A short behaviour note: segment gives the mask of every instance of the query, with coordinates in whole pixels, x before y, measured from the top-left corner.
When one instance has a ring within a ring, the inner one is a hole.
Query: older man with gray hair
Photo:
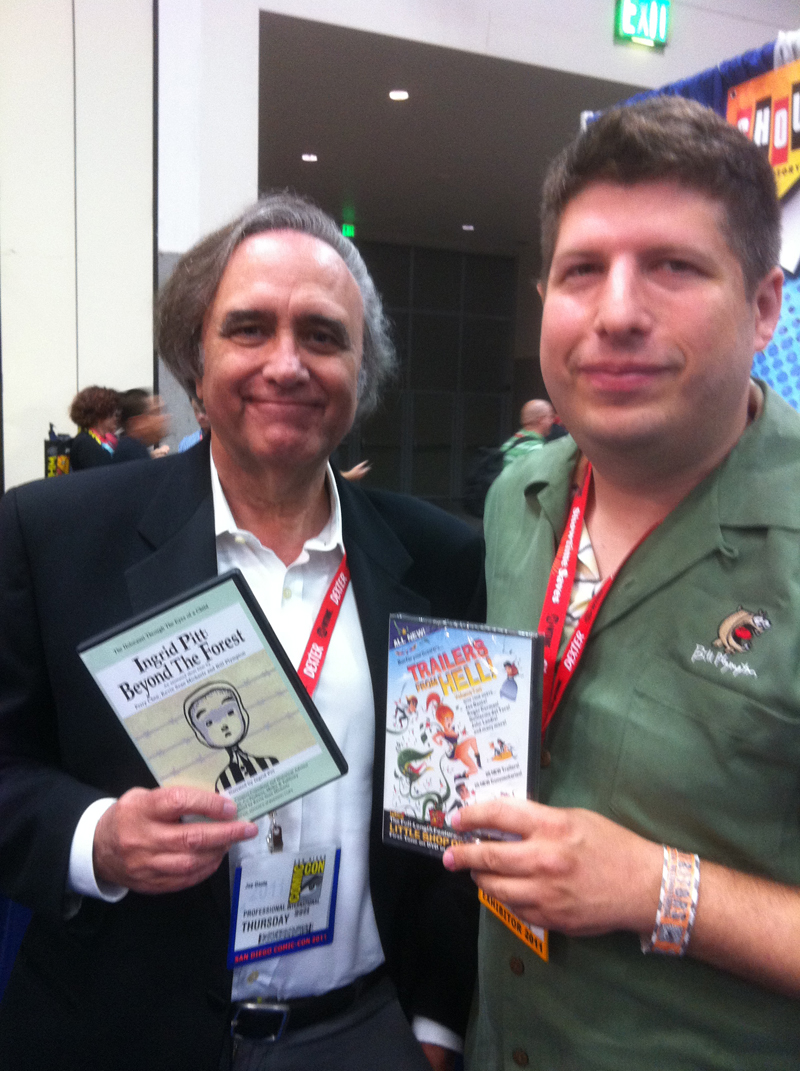
[[[476,906],[468,885],[419,856],[383,848],[380,830],[384,731],[386,637],[390,611],[479,620],[483,617],[482,545],[466,527],[424,503],[343,483],[328,461],[357,416],[372,410],[395,362],[381,303],[359,253],[323,212],[299,198],[281,194],[267,197],[183,256],[159,300],[158,344],[166,364],[209,415],[211,438],[175,458],[89,473],[17,489],[4,496],[0,518],[0,889],[35,912],[0,1012],[0,1068],[200,1071],[364,1067],[397,1071],[449,1066],[460,1043],[474,976]],[[158,788],[79,662],[75,648],[81,641],[232,567],[240,568],[291,658],[298,665],[326,593],[344,573],[350,578],[313,697],[349,764],[349,774],[258,824],[237,821],[233,802],[210,791]],[[272,954],[231,973],[225,965],[230,920],[229,867],[254,854],[271,874],[279,825],[285,853],[334,847],[340,854],[332,941],[288,955]]]

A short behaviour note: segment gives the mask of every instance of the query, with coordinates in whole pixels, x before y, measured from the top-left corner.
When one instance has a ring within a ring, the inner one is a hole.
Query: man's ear
[[[754,337],[756,351],[762,350],[769,343],[777,326],[781,310],[783,281],[784,277],[782,270],[776,266],[770,271],[758,285],[755,292],[753,301],[754,311]]]
[[[538,293],[543,303],[545,298],[545,283],[541,280],[537,282],[536,287]]]
[[[202,379],[199,378],[195,380],[195,394],[197,398],[201,403],[203,402],[202,387]]]

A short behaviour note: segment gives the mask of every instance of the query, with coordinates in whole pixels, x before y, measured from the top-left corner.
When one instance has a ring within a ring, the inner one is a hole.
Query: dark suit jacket
[[[180,893],[148,897],[131,893],[116,906],[87,898],[74,918],[64,922],[64,902],[71,838],[80,815],[93,800],[154,781],[75,653],[77,643],[217,573],[207,442],[174,458],[99,469],[68,479],[43,481],[10,491],[0,503],[0,890],[35,911],[0,1011],[0,1069],[130,1071],[216,1071],[226,1029],[231,977],[225,965],[229,904],[227,865],[201,885]],[[389,611],[483,620],[482,542],[467,528],[435,508],[402,496],[365,491],[339,480],[345,541],[376,699],[375,771],[370,860],[372,898],[387,963],[408,1014],[419,1012],[461,1031],[465,1022],[475,966],[477,909],[471,888],[425,857],[382,846],[380,833],[387,622]]]

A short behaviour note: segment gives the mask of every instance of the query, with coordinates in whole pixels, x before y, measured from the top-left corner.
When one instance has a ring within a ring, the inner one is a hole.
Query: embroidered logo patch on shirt
[[[771,628],[771,622],[762,609],[755,613],[745,609],[740,605],[737,611],[727,616],[719,626],[718,637],[714,641],[714,646],[722,649],[728,654],[737,654],[746,652],[751,649],[753,638],[760,635]]]
[[[756,612],[745,609],[740,605],[738,609],[724,618],[719,627],[717,637],[713,642],[713,649],[697,643],[691,659],[692,663],[700,661],[714,665],[725,675],[758,677],[756,671],[745,661],[734,661],[730,656],[738,656],[751,650],[753,641],[771,628],[770,619],[762,609]]]

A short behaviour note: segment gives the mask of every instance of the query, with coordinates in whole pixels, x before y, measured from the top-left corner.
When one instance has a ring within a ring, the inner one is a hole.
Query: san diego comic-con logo
[[[324,855],[311,860],[304,860],[296,862],[293,867],[288,902],[290,906],[319,902],[321,893],[326,861]]]
[[[756,612],[745,609],[740,605],[738,609],[724,618],[718,629],[717,638],[713,640],[712,648],[697,643],[691,658],[692,662],[703,662],[715,666],[724,675],[757,677],[757,673],[746,661],[738,659],[734,661],[730,656],[738,656],[751,651],[753,641],[771,628],[770,619],[762,609]]]
[[[750,651],[753,639],[771,628],[771,623],[764,611],[752,612],[745,609],[740,605],[738,609],[723,620],[719,627],[717,639],[713,640],[713,645],[728,654],[738,654]]]

